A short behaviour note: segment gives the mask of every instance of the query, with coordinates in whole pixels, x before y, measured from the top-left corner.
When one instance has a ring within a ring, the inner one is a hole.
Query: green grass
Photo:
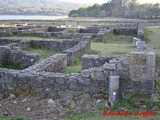
[[[22,117],[18,117],[14,118],[6,117],[1,115],[0,118],[0,120],[28,120]]]
[[[146,112],[146,110],[143,110],[137,107],[134,106],[138,103],[136,102],[138,102],[143,105],[148,105],[153,104],[151,105],[156,104],[154,103],[148,99],[143,99],[140,101],[139,99],[135,99],[133,96],[129,95],[124,95],[126,96],[122,96],[122,98],[117,101],[115,105],[110,109],[107,109],[106,106],[100,106],[95,110],[94,111],[92,110],[81,115],[74,115],[72,110],[69,109],[67,113],[67,118],[66,116],[65,120],[147,120],[145,119],[152,120],[159,120],[160,111],[155,111],[157,114],[157,116],[149,116],[145,117],[141,116],[134,116],[134,115],[137,111],[140,112]],[[124,110],[117,110],[120,108],[126,108],[126,111],[128,111],[132,113],[132,115],[127,117],[125,116],[104,116],[102,115],[104,110],[113,111],[121,112]],[[157,104],[156,105],[158,104],[159,105],[160,103],[156,103]]]
[[[105,43],[116,44],[131,44],[133,40],[133,38],[135,35],[130,36],[124,35],[119,35],[111,34],[107,36],[105,40]]]
[[[132,42],[133,36],[117,35],[112,34],[110,35],[106,38],[106,39],[104,43],[97,43],[93,41],[91,43],[91,51],[93,51],[100,55],[108,55],[106,56],[110,55],[108,56],[115,55],[122,55],[130,53],[132,51],[134,51],[134,47],[132,46]]]
[[[154,33],[152,31],[146,28],[142,29],[144,30],[144,40],[147,42],[151,41],[151,40],[150,36]]]
[[[34,53],[39,53],[40,55],[40,60],[46,59],[47,58],[57,53],[61,53],[61,51],[57,51],[48,49],[42,49],[32,48],[28,48],[28,51]]]
[[[160,96],[160,77],[157,77],[155,81],[156,89],[156,90]]]
[[[157,53],[155,54],[160,54],[160,26],[155,26],[151,27],[146,27],[144,28],[144,32],[145,38],[147,38],[149,40],[148,45],[149,51],[153,51]]]
[[[97,55],[95,54],[100,54],[100,51],[92,50],[90,50],[88,54],[92,54]]]
[[[4,67],[4,68],[17,70],[22,70],[22,68],[20,64],[6,64],[2,66]]]
[[[67,66],[67,69],[65,71],[66,74],[76,73],[80,73],[82,69],[82,61],[79,59],[75,61],[74,64]]]
[[[14,35],[14,36],[3,37],[3,38],[16,39],[25,39],[38,40],[62,40],[71,39],[71,37],[60,38],[52,37],[45,37],[31,36],[18,36]]]
[[[98,52],[99,55],[106,55],[106,56],[110,55],[108,56],[113,55],[121,55],[128,54],[132,51],[134,51],[134,49],[132,45],[133,44],[113,44],[107,43],[109,44],[105,43],[93,43],[92,41],[91,45],[91,49]]]

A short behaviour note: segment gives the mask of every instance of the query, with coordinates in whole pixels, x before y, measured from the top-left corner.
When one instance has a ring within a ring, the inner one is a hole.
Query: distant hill
[[[121,17],[130,18],[147,19],[160,19],[160,3],[152,4],[141,4],[139,3],[135,0],[109,0],[108,2],[101,5],[97,4],[95,4],[92,6],[86,7],[82,7],[77,10],[73,10],[69,12],[68,16],[71,17],[101,17],[99,18],[108,17]]]
[[[67,15],[70,10],[77,9],[80,7],[86,6],[88,5],[73,3],[69,2],[65,2],[57,0],[0,0],[0,15],[6,14],[9,15],[17,14],[30,15]]]

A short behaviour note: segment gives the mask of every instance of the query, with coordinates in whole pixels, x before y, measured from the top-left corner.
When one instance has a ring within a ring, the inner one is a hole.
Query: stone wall
[[[75,40],[56,40],[58,41],[54,40],[55,41],[51,40],[26,40],[10,39],[0,39],[1,43],[2,44],[17,43],[17,46],[22,50],[27,50],[29,46],[30,47],[35,48],[42,49],[42,48],[55,50],[58,51],[63,51],[63,53],[67,54],[67,59],[68,65],[73,64],[76,60],[81,58],[84,54],[88,53],[88,52],[90,48],[90,42],[89,38],[91,37],[86,38],[88,37],[83,36],[82,38]],[[12,52],[12,54],[11,57],[13,54]]]
[[[19,43],[23,40],[15,39],[4,38],[0,38],[0,45],[4,45],[14,43]]]
[[[50,26],[49,28],[48,26],[48,32],[58,32],[63,31],[67,28],[59,28]]]
[[[62,51],[70,48],[79,43],[79,41],[71,39],[57,40],[40,40],[24,39],[14,39],[4,38],[0,38],[0,45],[2,45],[14,43],[19,43],[19,47],[22,49],[26,49],[27,47],[40,48],[51,49],[59,51]]]
[[[108,35],[113,34],[114,30],[115,29],[110,28],[112,29],[104,29],[99,31],[96,36],[96,41],[99,42],[104,42],[105,40],[108,36]]]
[[[85,54],[84,56],[83,54],[82,61],[82,69],[87,69],[95,67],[99,67],[106,63],[107,62],[108,62],[114,58],[116,57],[105,56],[93,55],[89,55]]]
[[[117,27],[119,28],[114,28],[114,33],[120,35],[132,35],[137,34],[137,28],[135,27]]]
[[[6,36],[10,36],[14,34],[11,32],[2,32],[4,31],[0,32],[0,37]]]
[[[8,46],[0,46],[0,67],[3,67],[4,64],[6,64],[6,54],[8,50]]]
[[[79,29],[79,33],[98,33],[99,31],[99,29],[97,28],[85,28],[83,29]]]
[[[22,72],[27,72],[31,73],[36,72],[56,72],[54,73],[59,72],[64,72],[65,68],[66,70],[67,64],[67,58],[66,54],[57,54],[52,56],[51,56],[48,58],[44,60],[39,63],[29,67],[29,68],[22,70]]]
[[[130,71],[131,81],[132,81],[130,86],[127,87],[131,87],[132,91],[133,89],[135,93],[140,94],[152,94],[154,91],[154,86],[155,70],[155,53],[151,52],[132,52],[130,56],[129,62],[130,66],[129,65]]]
[[[0,53],[1,57],[2,57],[0,61],[1,61],[1,65],[2,67],[8,64],[19,64],[22,69],[25,68],[26,68],[33,65],[34,64],[39,60],[39,54],[33,53],[28,53],[30,52],[20,50],[19,47],[13,46],[0,46]]]
[[[5,69],[0,68],[0,86],[1,84],[0,91],[3,92],[8,91],[17,87],[28,88],[35,90],[39,95],[45,94],[46,95],[52,95],[52,97],[55,97],[57,92],[60,91],[67,90],[65,89],[79,91],[93,95],[101,94],[108,95],[109,93],[109,80],[110,76],[114,76],[115,75],[119,76],[120,82],[119,94],[125,93],[136,94],[149,95],[149,96],[153,93],[154,89],[154,83],[155,59],[155,55],[154,53],[142,52],[133,52],[130,56],[122,57],[124,58],[114,59],[114,58],[108,62],[107,62],[101,67],[96,67],[82,70],[81,73],[71,74],[56,73],[52,73],[52,70],[46,70],[47,66],[55,65],[55,62],[51,62],[53,61],[52,57],[45,61],[48,61],[53,63],[51,65],[51,63],[42,68],[46,65],[44,61],[41,63],[24,70],[20,71],[16,71]],[[59,55],[55,56],[56,57],[64,62],[64,58],[66,62],[66,56],[64,55]],[[56,67],[52,67],[50,68],[54,68]],[[45,72],[42,71],[47,71]]]
[[[34,90],[41,95],[45,94],[46,95],[52,95],[52,97],[56,97],[56,92],[66,90],[66,89],[78,91],[82,91],[93,95],[104,92],[107,93],[107,81],[104,76],[100,77],[100,75],[98,78],[98,76],[92,80],[90,75],[88,76],[83,77],[81,74],[68,74],[58,73],[42,72],[30,74],[31,73],[23,73],[15,71],[4,69],[0,69],[0,83],[1,87],[0,88],[0,92],[6,92],[15,88],[19,86],[23,88],[29,88]]]
[[[52,49],[57,51],[61,51],[66,50],[78,44],[79,42],[76,40],[31,40],[30,42],[30,46],[34,48],[39,48]]]
[[[64,51],[62,52],[66,54],[67,54],[67,64],[69,65],[73,64],[76,60],[81,59],[81,58],[83,55],[88,53],[90,49],[90,40],[81,40],[79,43],[71,48]]]
[[[139,26],[138,29],[137,37],[142,40],[144,40],[144,34],[143,27],[141,26]]]

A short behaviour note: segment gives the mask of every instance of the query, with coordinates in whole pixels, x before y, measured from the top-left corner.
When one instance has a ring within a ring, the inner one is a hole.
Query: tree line
[[[86,7],[82,7],[77,10],[73,10],[69,12],[68,16],[71,17],[101,17],[99,18],[106,17],[122,17],[131,18],[148,19],[159,19],[160,17],[160,5],[159,3],[153,4],[141,4],[136,1],[138,0],[109,0],[108,2],[101,5],[97,4],[95,4],[92,6]]]

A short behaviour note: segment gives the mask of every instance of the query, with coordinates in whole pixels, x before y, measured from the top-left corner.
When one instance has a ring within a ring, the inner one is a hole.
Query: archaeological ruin
[[[86,26],[86,28],[69,28],[57,27],[63,23],[54,22],[54,23],[46,25],[32,25],[16,27],[0,28],[0,94],[5,95],[9,93],[12,93],[14,89],[18,87],[27,88],[31,89],[35,91],[37,95],[44,95],[50,96],[53,100],[59,91],[71,90],[76,91],[80,91],[84,93],[88,93],[91,95],[102,94],[106,95],[110,102],[112,103],[116,101],[120,95],[128,93],[134,95],[142,95],[151,96],[154,92],[154,84],[156,64],[155,58],[156,56],[154,52],[147,50],[147,44],[144,40],[144,33],[142,27],[147,25],[150,26],[155,24],[153,23],[120,23],[105,23],[101,22],[101,25],[95,26],[96,22],[92,22],[88,23],[86,22],[82,22],[74,23],[77,25]],[[133,46],[136,50],[127,55],[121,56],[106,56],[92,55],[88,54],[90,49],[91,43],[91,38],[95,38],[97,42],[104,42],[104,40],[110,33],[128,35],[136,34],[135,38],[133,38]],[[39,54],[35,53],[30,53],[28,50],[29,47],[42,49],[44,48],[52,50],[61,51],[61,53],[56,54],[49,57],[40,61]],[[68,65],[72,65],[77,59],[82,59],[82,71],[78,73],[65,74],[64,72]],[[37,36],[42,38],[40,40],[28,39],[6,38],[4,36]],[[16,64],[20,65],[21,69],[19,70],[7,69],[5,66],[11,64]],[[44,40],[43,37],[56,38],[60,40]]]

